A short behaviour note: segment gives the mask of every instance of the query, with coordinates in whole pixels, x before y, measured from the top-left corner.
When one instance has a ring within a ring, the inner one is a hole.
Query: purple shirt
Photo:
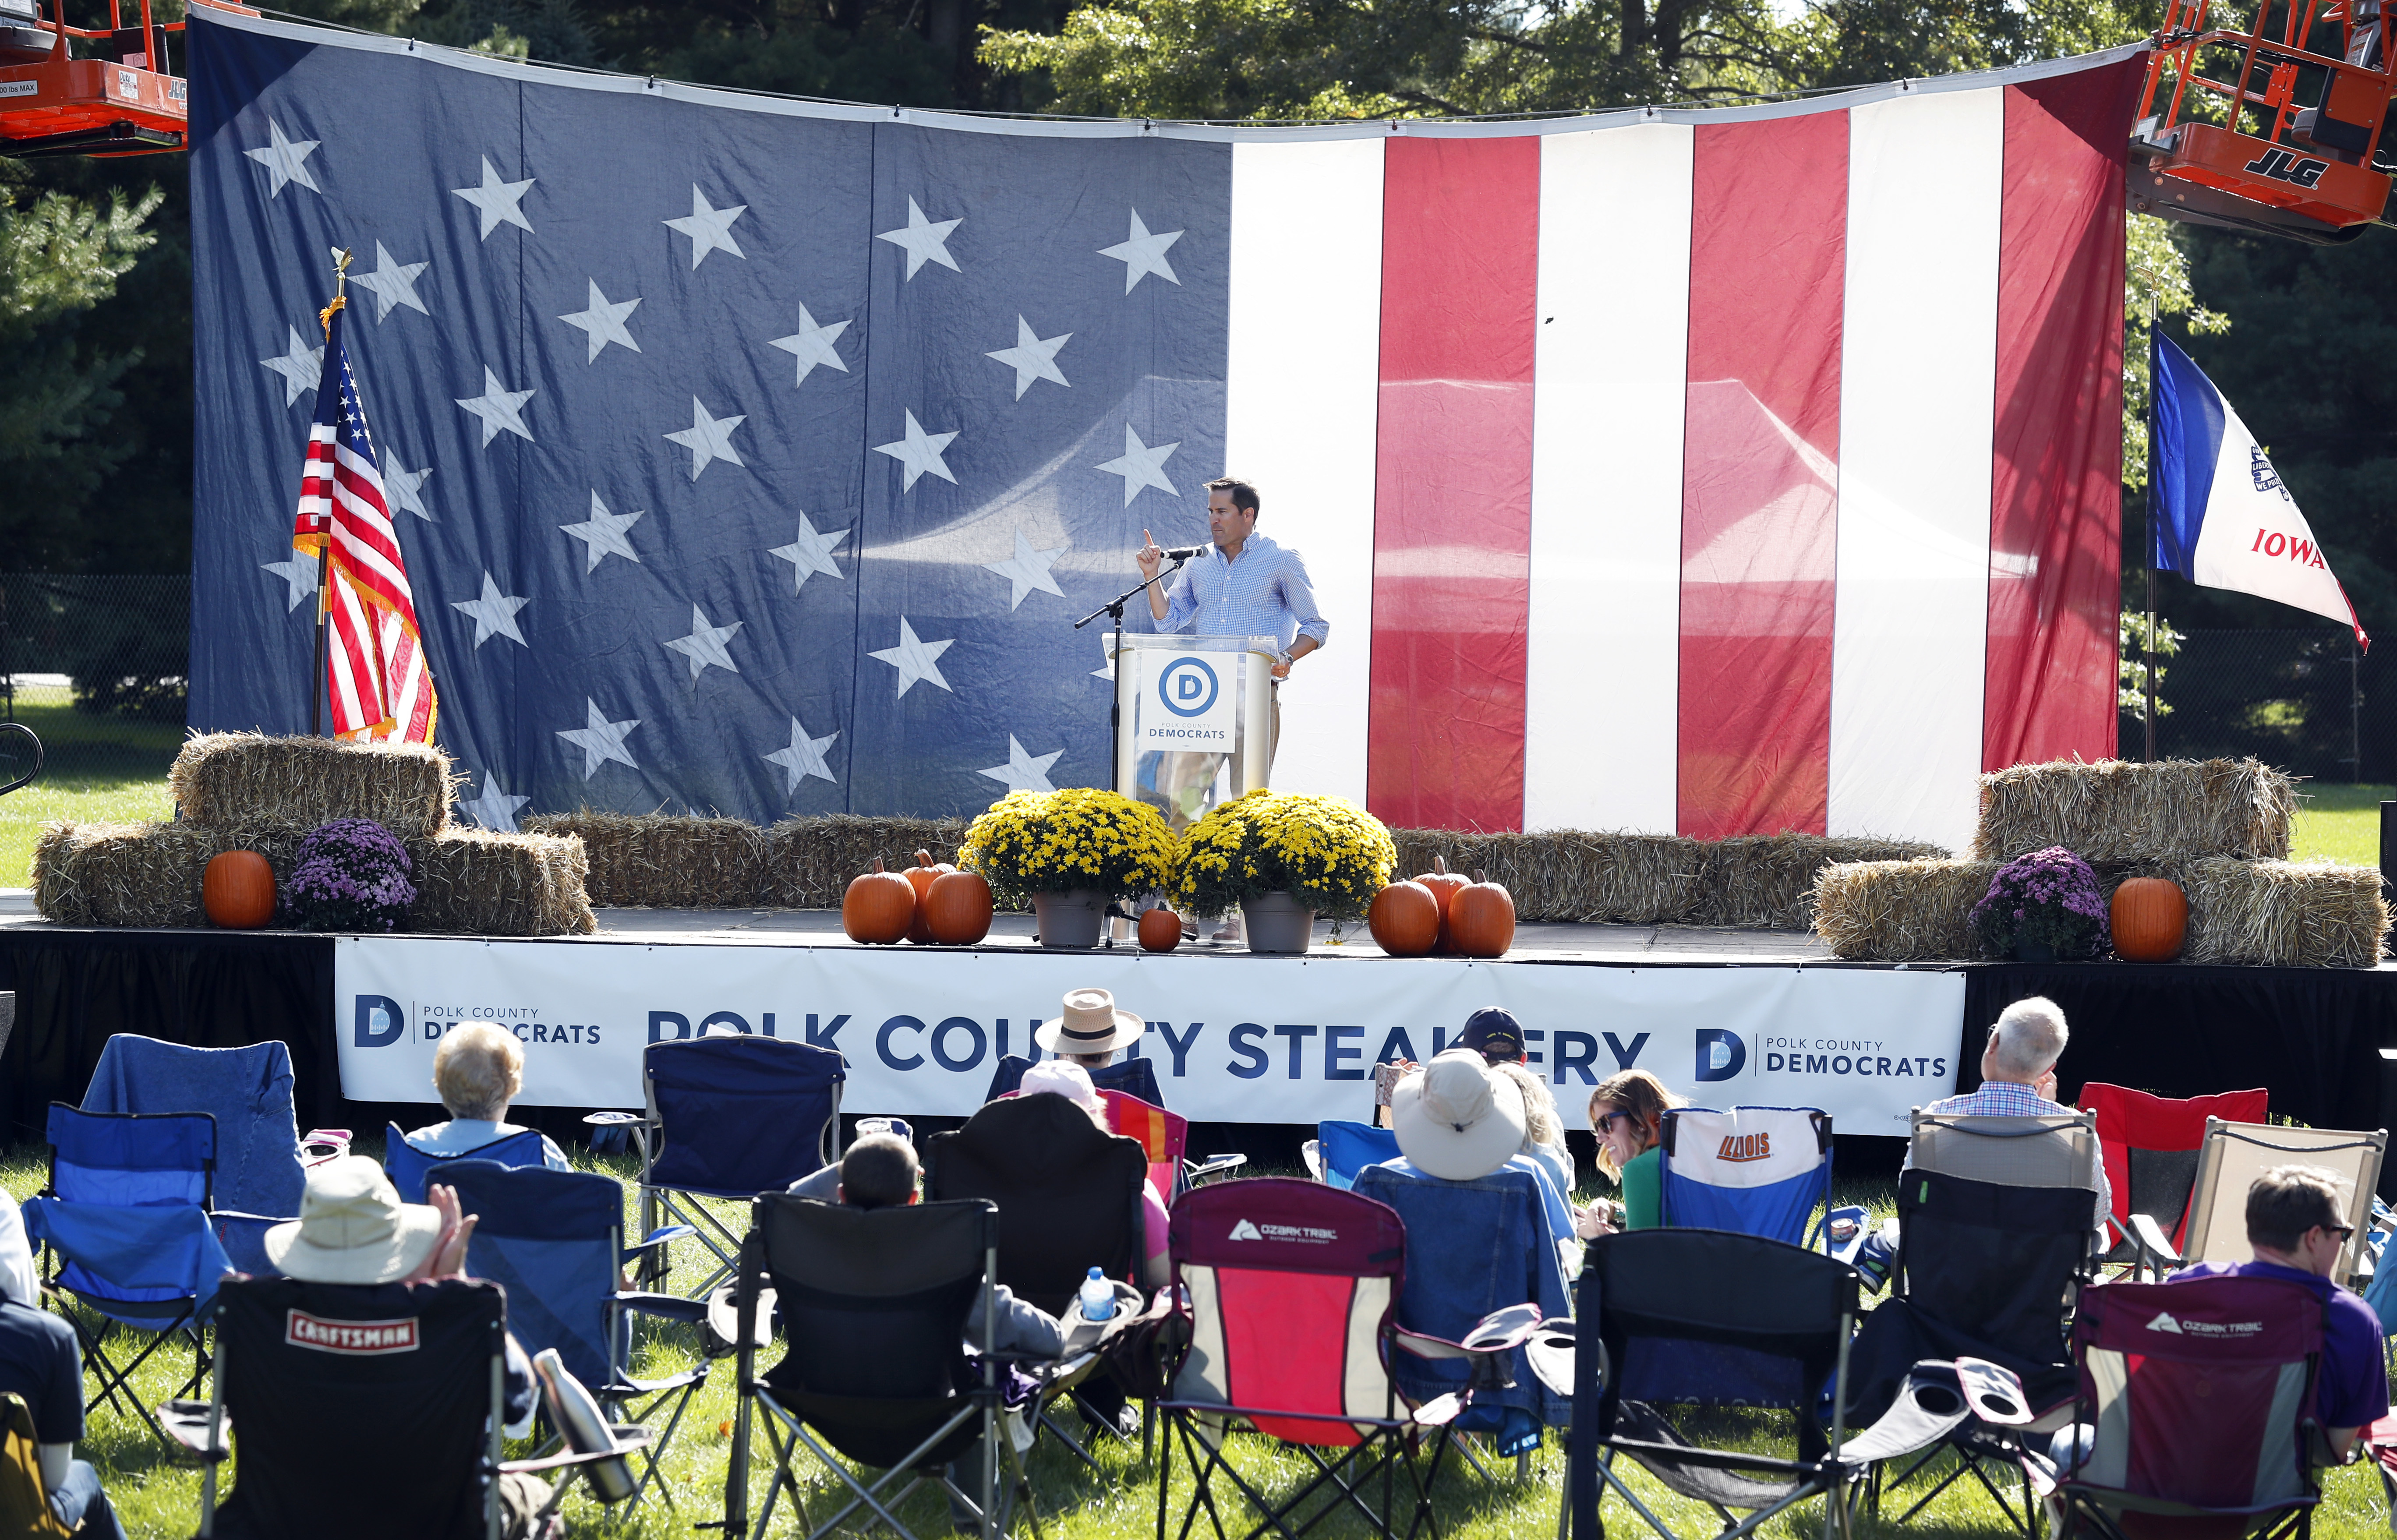
[[[2326,1303],[2324,1346],[2318,1369],[2318,1415],[2324,1428],[2364,1427],[2388,1413],[2390,1407],[2378,1315],[2356,1294],[2322,1277],[2277,1264],[2258,1260],[2239,1264],[2195,1264],[2171,1275],[2170,1282],[2206,1277],[2258,1278],[2296,1283],[2308,1287]]]

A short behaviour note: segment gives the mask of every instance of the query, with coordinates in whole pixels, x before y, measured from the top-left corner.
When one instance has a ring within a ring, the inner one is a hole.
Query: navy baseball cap
[[[1492,1007],[1480,1010],[1469,1016],[1455,1046],[1476,1050],[1491,1061],[1506,1060],[1520,1061],[1524,1056],[1523,1036],[1520,1026],[1511,1012],[1502,1008]]]

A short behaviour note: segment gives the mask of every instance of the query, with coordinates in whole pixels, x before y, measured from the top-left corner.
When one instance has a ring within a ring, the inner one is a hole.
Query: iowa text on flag
[[[2152,346],[2154,518],[2152,564],[2199,584],[2259,596],[2349,624],[2362,647],[2370,643],[2308,524],[2261,446],[2214,384],[2176,345],[2157,330]]]
[[[315,417],[310,433],[292,539],[295,549],[330,563],[325,589],[329,609],[327,683],[335,736],[432,742],[437,705],[434,683],[425,660],[403,555],[385,502],[382,482],[361,397],[341,340],[345,306],[338,300],[328,315]]]

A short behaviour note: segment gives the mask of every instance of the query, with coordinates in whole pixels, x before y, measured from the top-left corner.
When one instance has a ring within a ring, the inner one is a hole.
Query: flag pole
[[[328,521],[318,554],[319,576],[311,677],[311,736],[323,736],[323,711],[328,686],[328,625],[329,610],[331,535]],[[336,275],[336,296],[320,317],[329,344],[332,315],[345,306],[346,273],[354,255],[348,248],[335,248],[332,260]]]
[[[2145,529],[2146,629],[2143,636],[2144,731],[2144,762],[2152,764],[2156,757],[2156,684],[2155,642],[2157,622],[2155,564],[2156,541],[2154,529],[2157,502],[2156,480],[2158,464],[2156,443],[2157,348],[2158,299],[2151,283],[2149,308],[2150,366],[2147,409],[2147,470]]]

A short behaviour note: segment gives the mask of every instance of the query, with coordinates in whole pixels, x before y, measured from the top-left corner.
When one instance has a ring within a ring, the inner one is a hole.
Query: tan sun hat
[[[1399,1149],[1411,1162],[1432,1176],[1452,1180],[1471,1180],[1492,1173],[1520,1149],[1528,1124],[1520,1089],[1508,1078],[1492,1074],[1480,1051],[1451,1048],[1399,1081],[1391,1097],[1392,1122]]]
[[[1145,1031],[1145,1021],[1135,1013],[1117,1009],[1111,992],[1101,987],[1067,991],[1063,998],[1064,1015],[1038,1024],[1034,1035],[1039,1047],[1058,1054],[1088,1054],[1109,1053],[1137,1042]]]
[[[380,1284],[408,1277],[432,1252],[441,1237],[441,1213],[430,1205],[404,1203],[382,1168],[369,1158],[353,1156],[333,1159],[309,1171],[299,1219],[268,1228],[263,1242],[268,1257],[285,1275],[308,1281],[347,1284]]]

